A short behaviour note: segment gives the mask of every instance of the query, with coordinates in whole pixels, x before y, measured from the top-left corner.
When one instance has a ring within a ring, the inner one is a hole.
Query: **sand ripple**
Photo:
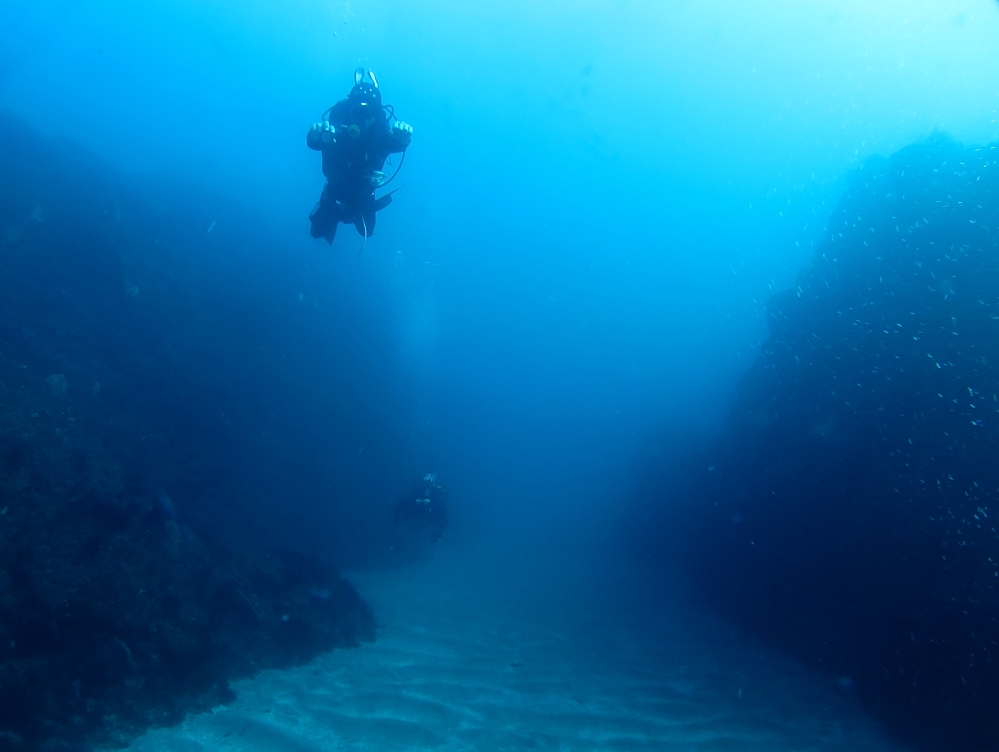
[[[442,556],[438,563],[405,572],[368,574],[355,578],[381,622],[378,641],[358,649],[334,652],[296,670],[270,672],[233,686],[239,697],[231,706],[190,718],[180,727],[151,732],[131,746],[135,752],[249,752],[355,750],[650,750],[777,752],[789,750],[870,752],[892,750],[850,700],[782,658],[703,628],[704,624],[632,607],[627,600],[600,602],[591,586],[527,568],[495,567],[477,575]]]

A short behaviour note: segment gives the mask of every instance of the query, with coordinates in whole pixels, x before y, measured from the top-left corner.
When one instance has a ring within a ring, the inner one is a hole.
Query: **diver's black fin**
[[[391,203],[393,194],[402,188],[397,188],[385,195],[374,200],[374,207],[375,211],[379,211],[385,208]]]

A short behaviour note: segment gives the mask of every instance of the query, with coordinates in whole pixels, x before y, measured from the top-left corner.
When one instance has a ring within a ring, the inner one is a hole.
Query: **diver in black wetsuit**
[[[377,198],[374,191],[388,182],[382,169],[388,156],[393,153],[404,153],[412,140],[413,127],[396,119],[392,106],[384,106],[377,80],[372,72],[367,73],[371,83],[365,81],[364,68],[358,68],[354,74],[354,85],[347,97],[333,105],[324,115],[322,121],[312,125],[307,135],[307,147],[322,152],[322,171],[327,180],[319,201],[310,216],[312,238],[325,238],[331,245],[339,223],[352,223],[365,240],[374,233],[375,213],[391,203],[391,193]]]
[[[425,534],[433,544],[439,541],[448,521],[447,507],[448,495],[446,487],[440,482],[435,474],[430,473],[417,479],[412,483],[408,493],[399,498],[392,507],[392,526],[393,536],[397,544],[404,543],[403,538],[421,537]]]

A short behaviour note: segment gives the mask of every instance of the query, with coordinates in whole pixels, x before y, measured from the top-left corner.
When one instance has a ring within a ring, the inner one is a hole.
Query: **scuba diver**
[[[396,119],[393,107],[382,105],[382,96],[374,72],[368,72],[369,83],[362,67],[354,71],[354,84],[347,97],[332,106],[323,114],[321,122],[313,124],[307,134],[307,147],[322,153],[322,170],[327,181],[317,204],[310,215],[312,238],[324,238],[332,245],[339,223],[352,224],[364,238],[361,249],[374,231],[376,212],[386,207],[392,200],[392,193],[376,198],[375,191],[391,181],[382,170],[389,154],[405,152],[412,138],[413,127]]]
[[[392,534],[395,546],[406,550],[411,553],[417,553],[422,546],[420,541],[432,544],[438,542],[448,522],[447,509],[448,493],[446,488],[433,473],[429,473],[412,482],[408,492],[397,500],[392,506]]]

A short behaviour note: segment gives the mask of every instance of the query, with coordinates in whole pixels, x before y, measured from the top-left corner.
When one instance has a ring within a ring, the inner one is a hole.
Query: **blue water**
[[[914,740],[897,727],[898,709],[874,690],[854,693],[855,669],[826,663],[794,636],[781,636],[685,579],[684,555],[656,541],[704,535],[696,520],[678,536],[671,510],[689,493],[691,454],[727,434],[732,407],[769,334],[767,301],[791,288],[827,239],[827,223],[860,168],[939,133],[971,148],[999,141],[999,5],[992,0],[736,3],[635,0],[462,2],[35,2],[7,1],[0,9],[0,109],[5,110],[2,169],[19,178],[0,195],[0,252],[7,276],[0,342],[0,445],[7,460],[0,497],[16,514],[28,497],[141,499],[179,560],[207,540],[248,552],[279,549],[346,573],[373,611],[377,639],[354,651],[284,655],[285,675],[245,667],[213,716],[169,714],[137,749],[610,749],[888,749]],[[319,155],[305,147],[306,129],[349,90],[357,65],[375,70],[386,101],[415,130],[393,197],[367,242],[345,225],[332,245],[310,238],[308,216],[323,187]],[[414,478],[430,471],[449,488],[449,525],[437,546],[401,552],[386,531],[388,508]],[[0,602],[3,640],[63,618]],[[57,674],[70,713],[86,719],[86,669],[74,665]],[[110,625],[98,640],[125,677],[144,659]],[[266,621],[255,596],[233,586],[235,609]],[[983,678],[981,717],[999,716],[992,673]],[[822,414],[809,429],[836,444],[840,423]],[[75,463],[89,467],[86,493],[58,474]],[[49,491],[23,480],[33,473],[52,477]],[[282,722],[266,700],[273,692],[282,696]],[[47,427],[25,429],[36,412]],[[13,553],[3,571],[16,581]],[[718,492],[738,496],[741,480]]]

